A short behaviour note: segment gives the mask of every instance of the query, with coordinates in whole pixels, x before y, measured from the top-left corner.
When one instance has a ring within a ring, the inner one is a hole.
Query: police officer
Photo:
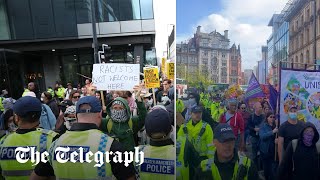
[[[6,179],[10,180],[23,179],[28,179],[34,168],[30,160],[26,163],[19,163],[16,159],[15,155],[15,151],[16,147],[29,147],[36,146],[36,151],[43,152],[48,150],[54,138],[58,134],[50,130],[45,130],[38,127],[40,123],[39,119],[40,119],[42,108],[41,103],[38,99],[34,97],[27,96],[21,98],[17,100],[13,107],[14,117],[15,124],[17,124],[19,128],[15,132],[5,136],[1,139],[0,144],[0,164],[2,171],[2,176]]]
[[[175,150],[174,143],[170,137],[170,133],[172,130],[171,121],[170,123],[169,113],[165,110],[161,108],[155,108],[146,116],[145,125],[146,132],[150,139],[150,145],[146,145],[140,146],[140,151],[144,151],[144,162],[138,169],[141,180],[157,179],[166,180],[175,180]]]
[[[251,180],[255,180],[259,179],[257,170],[254,165],[249,158],[242,155],[238,155],[235,149],[235,142],[236,138],[234,134],[230,125],[226,124],[219,124],[215,129],[214,144],[216,148],[215,153],[213,157],[206,160],[202,161],[199,169],[195,179],[212,180],[212,179],[217,180],[236,180],[240,179]]]
[[[89,147],[89,150],[94,154],[98,151],[110,152],[110,151],[114,152],[118,151],[123,154],[124,150],[120,143],[114,140],[99,130],[98,129],[101,123],[102,117],[102,109],[100,101],[95,96],[87,96],[82,98],[77,102],[76,111],[77,122],[72,125],[69,131],[59,137],[52,145],[49,152],[50,156],[54,157],[54,151],[59,147],[71,147],[78,149],[81,147]],[[69,161],[65,163],[58,163],[55,158],[50,158],[48,163],[39,163],[36,167],[30,179],[36,180],[40,178],[42,179],[49,178],[54,176],[58,179],[107,179],[112,178],[113,174],[118,179],[135,180],[135,170],[132,164],[127,167],[122,163],[116,163],[112,161],[109,163],[111,164],[106,163],[102,166],[100,168],[94,167],[95,163],[93,160],[91,163],[81,163],[79,162],[73,163]],[[115,157],[114,155],[110,155],[111,160]]]
[[[188,139],[192,144],[203,160],[213,155],[213,153],[214,147],[212,143],[213,141],[213,132],[210,126],[210,125],[205,122],[202,121],[202,114],[203,108],[200,106],[196,106],[192,108],[191,119],[189,122],[181,126],[178,132],[178,137],[182,136],[186,136]]]

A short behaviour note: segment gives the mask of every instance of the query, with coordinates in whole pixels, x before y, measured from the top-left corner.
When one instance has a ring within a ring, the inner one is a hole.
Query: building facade
[[[257,76],[256,76],[258,80],[259,83],[262,84],[266,84],[266,60],[261,60],[259,61],[258,61]]]
[[[238,45],[238,49],[234,43],[230,49],[229,62],[229,83],[232,84],[242,84],[241,67],[241,58],[240,45]]]
[[[269,22],[268,26],[272,27],[272,33],[268,39],[267,42],[268,54],[267,58],[268,64],[267,62],[268,68],[268,76],[267,78],[269,83],[275,86],[278,86],[279,82],[279,76],[280,62],[282,62],[282,67],[287,67],[288,65],[287,61],[288,63],[289,47],[289,24],[284,17],[285,17],[286,13],[285,14],[287,7],[288,9],[288,4],[281,13],[282,14],[274,14],[270,21]]]
[[[193,37],[187,42],[182,42],[179,44],[177,44],[177,78],[184,78],[188,79],[189,73],[191,77],[197,77],[197,73],[204,76],[213,83],[241,83],[241,61],[240,44],[237,49],[235,45],[230,48],[230,41],[228,37],[228,30],[225,30],[223,35],[216,31],[209,33],[201,32],[201,26],[198,26],[197,30]]]
[[[319,3],[320,5],[320,0],[310,1],[312,0],[298,0],[291,4],[290,9],[287,13],[285,17],[289,24],[289,61],[294,64],[290,66],[299,69],[314,69],[315,60],[320,58],[320,52],[317,50],[320,46],[320,42],[319,38],[320,34],[319,30],[320,28],[320,10]]]
[[[0,89],[7,88],[13,97],[18,97],[22,95],[23,88],[28,82],[33,81],[38,84],[41,91],[46,90],[48,86],[53,86],[56,80],[60,80],[65,84],[71,81],[74,85],[85,82],[83,78],[76,73],[91,77],[93,60],[92,37],[92,12],[90,0],[75,1],[71,0],[51,0],[31,1],[9,0],[11,1],[0,0],[0,77],[2,81],[0,84]],[[144,64],[149,64],[156,65],[157,61],[154,48],[155,40],[155,26],[152,0],[100,0],[95,4],[96,16],[96,25],[98,41],[100,50],[103,43],[109,45],[112,49],[107,53],[111,54],[110,58],[105,60],[108,63],[139,63],[142,69]]]
[[[251,69],[245,69],[244,72],[244,85],[247,85],[248,84],[250,79],[253,72],[253,70]]]

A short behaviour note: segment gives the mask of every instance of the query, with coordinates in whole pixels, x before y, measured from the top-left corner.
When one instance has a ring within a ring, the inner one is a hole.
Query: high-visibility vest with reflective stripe
[[[5,99],[2,97],[0,97],[0,111],[4,111],[3,103],[1,102]]]
[[[177,170],[176,177],[177,180],[189,180],[189,166],[185,164],[184,159],[185,154],[184,153],[185,151],[186,137],[181,136],[177,138],[176,147],[177,145],[176,154],[176,166]]]
[[[25,96],[27,92],[32,92],[28,89],[25,89],[22,95],[23,98]]]
[[[39,128],[37,130],[33,131],[23,134],[19,134],[15,132],[6,136],[1,140],[0,145],[0,164],[2,171],[2,176],[4,176],[6,180],[23,180],[28,179],[32,172],[35,167],[30,160],[25,163],[20,163],[16,160],[15,153],[15,149],[18,147],[35,147],[35,151],[41,152],[48,151],[53,139],[56,135],[58,134],[52,131]]]
[[[148,180],[152,179],[157,180],[175,180],[175,164],[176,152],[175,154],[176,149],[173,145],[161,146],[159,147],[147,145],[148,146],[140,146],[140,151],[144,151],[144,164],[140,165],[138,169],[140,178],[142,180]]]
[[[183,101],[180,99],[178,99],[176,103],[176,111],[180,113],[182,113],[185,108],[184,105]]]
[[[56,92],[57,97],[60,98],[64,98],[65,94],[65,88],[61,87],[60,86]]]
[[[77,151],[81,146],[85,152],[83,156],[85,161],[86,154],[90,151],[94,154],[98,151],[102,153],[109,152],[113,139],[95,128],[90,130],[82,131],[68,131],[56,140],[52,145],[49,152],[50,156],[49,160],[54,170],[55,175],[57,179],[66,179],[70,180],[75,179],[108,179],[112,177],[112,173],[110,163],[107,163],[103,157],[103,165],[100,167],[93,167],[97,164],[94,159],[94,155],[90,157],[91,162],[89,163],[86,162],[82,163],[78,162],[74,163],[70,161],[64,163],[60,163],[56,160],[55,155],[55,150],[59,147],[69,147],[70,151],[69,156],[72,152]]]
[[[251,163],[250,159],[244,156],[240,155],[239,156],[239,160],[236,162],[234,167],[232,180],[236,180],[238,179],[237,177],[238,175],[239,165],[243,165],[245,168],[244,174],[244,178],[242,179],[247,180],[248,178],[248,174]],[[210,171],[211,171],[212,175],[212,178],[215,180],[222,180],[217,166],[215,165],[214,161],[214,157],[203,161],[201,161],[201,168],[203,172]]]

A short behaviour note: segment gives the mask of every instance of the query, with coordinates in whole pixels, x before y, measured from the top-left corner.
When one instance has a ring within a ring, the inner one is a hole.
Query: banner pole
[[[105,102],[104,95],[103,91],[100,91],[100,94],[102,103],[102,107],[105,107]],[[104,114],[106,111],[103,110]]]
[[[156,89],[152,88],[153,97],[154,103],[154,107],[156,104],[156,99],[155,94],[155,90]]]

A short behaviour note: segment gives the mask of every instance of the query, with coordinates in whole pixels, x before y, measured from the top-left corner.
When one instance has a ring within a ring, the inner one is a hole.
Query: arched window
[[[303,70],[304,66],[304,60],[303,53],[301,53],[300,58],[300,68],[302,68]]]

